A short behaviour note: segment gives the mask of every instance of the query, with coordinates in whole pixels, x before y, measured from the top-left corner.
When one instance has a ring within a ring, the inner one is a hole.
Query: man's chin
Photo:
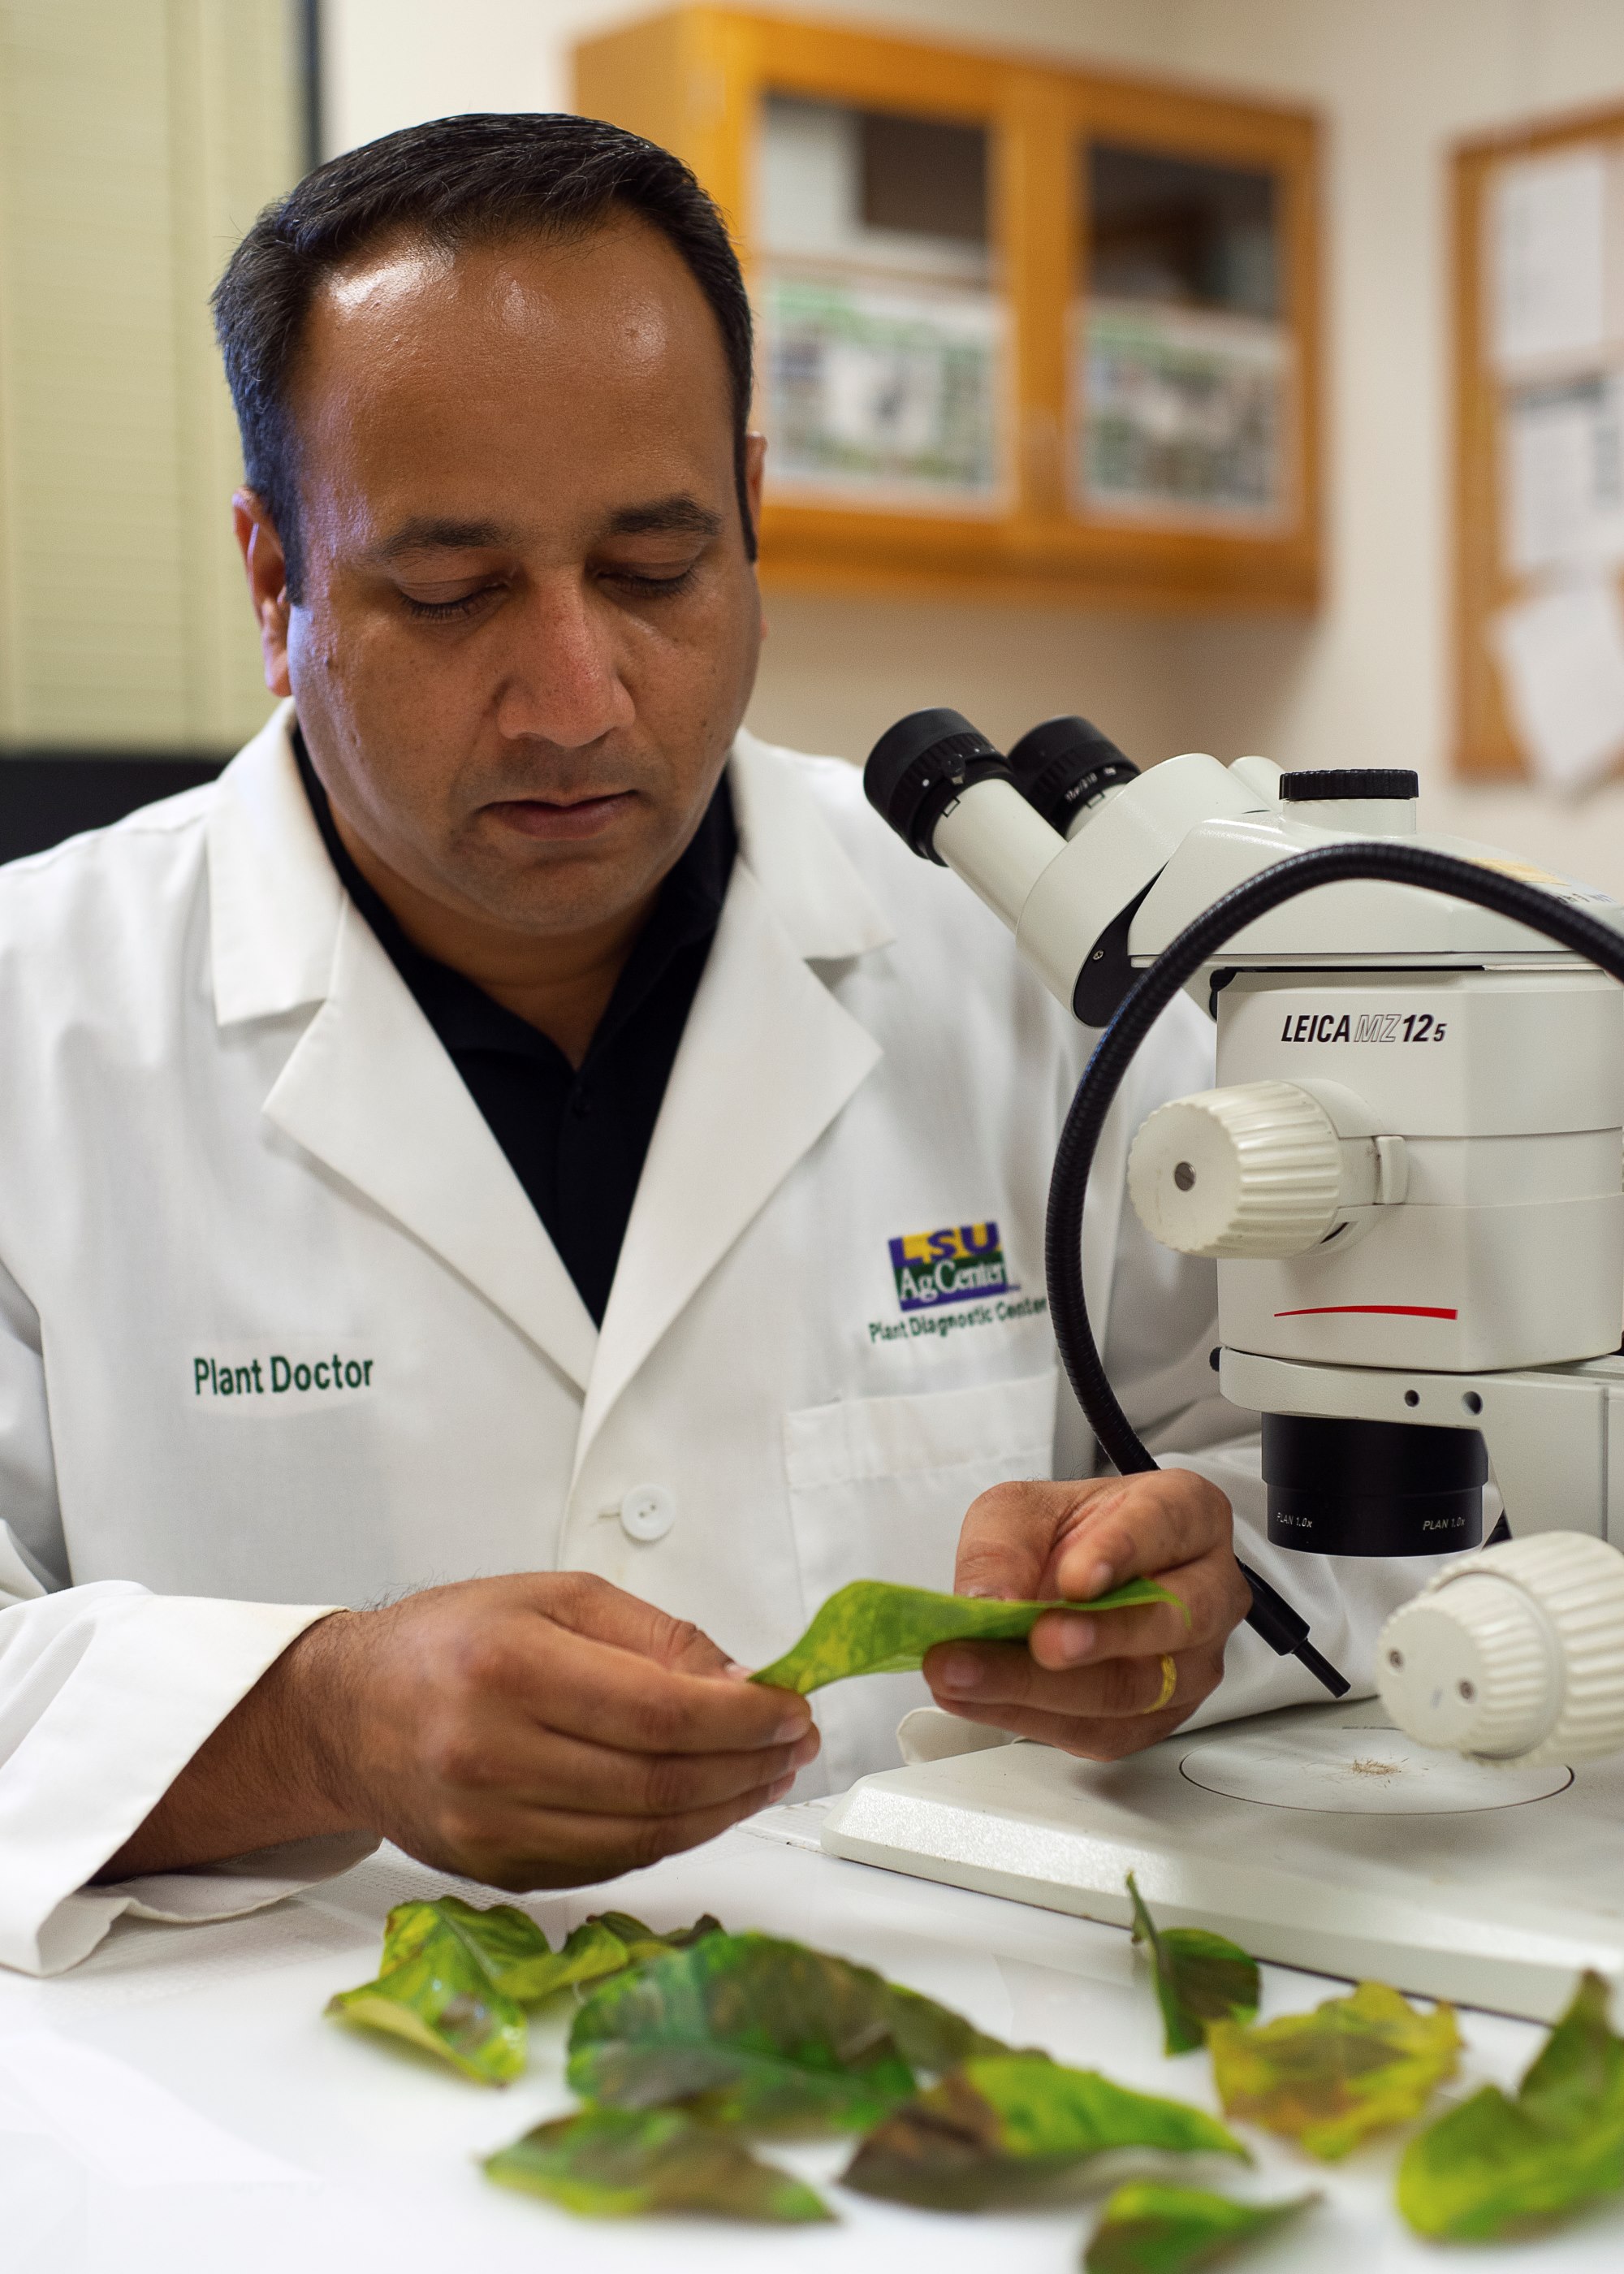
[[[477,909],[488,922],[533,937],[589,934],[645,915],[671,862],[655,856],[646,846],[605,842],[604,838],[568,840],[529,838],[515,833],[499,849],[485,840],[477,856],[448,863],[444,873],[460,898]]]

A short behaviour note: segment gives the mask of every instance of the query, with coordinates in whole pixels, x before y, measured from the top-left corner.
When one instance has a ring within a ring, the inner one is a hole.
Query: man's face
[[[238,507],[274,691],[292,693],[312,757],[348,831],[411,886],[456,915],[539,937],[611,923],[645,900],[686,844],[705,808],[752,689],[761,632],[759,603],[736,500],[727,370],[715,318],[678,253],[654,230],[627,218],[571,242],[530,235],[447,256],[408,240],[382,250],[328,282],[312,309],[293,380],[304,576],[297,606],[281,593],[280,543],[250,499]]]

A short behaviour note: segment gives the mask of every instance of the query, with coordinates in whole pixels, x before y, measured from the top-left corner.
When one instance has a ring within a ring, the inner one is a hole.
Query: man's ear
[[[284,697],[291,693],[288,660],[289,603],[285,557],[282,542],[263,501],[252,490],[240,489],[233,494],[234,529],[244,564],[261,644],[266,686],[274,695]]]
[[[745,439],[745,483],[751,528],[759,539],[767,439],[763,433],[749,433]],[[761,635],[765,637],[767,626],[763,610],[760,625]]]
[[[759,532],[767,439],[763,433],[749,433],[745,436],[745,486],[752,528]]]

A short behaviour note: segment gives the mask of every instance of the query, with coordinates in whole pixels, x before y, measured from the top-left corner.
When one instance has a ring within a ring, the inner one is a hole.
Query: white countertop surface
[[[587,2223],[487,2182],[473,2160],[572,2104],[561,2080],[567,2014],[532,2028],[530,2072],[507,2090],[482,2090],[390,2042],[324,2020],[325,1999],[374,1972],[384,1914],[394,1901],[462,1887],[387,1849],[344,1877],[251,1919],[184,1930],[126,1921],[84,1967],[50,1983],[0,1974],[0,2263],[12,2274],[442,2274],[461,2266],[720,2274],[771,2262],[786,2274],[896,2274],[897,2253],[927,2253],[933,2274],[1076,2274],[1092,2210],[966,2217],[924,2213],[834,2191],[838,2225],[805,2230],[751,2228],[717,2222]],[[739,1829],[706,1849],[601,1888],[525,1901],[553,1939],[590,1911],[613,1904],[668,1927],[710,1909],[731,1927],[782,1932],[865,1962],[966,2013],[986,2031],[1106,2072],[1120,2082],[1215,2106],[1204,2055],[1164,2059],[1154,1995],[1124,1931],[895,1875]],[[1391,2204],[1395,2148],[1380,2142],[1331,2168],[1252,2133],[1257,2172],[1214,2183],[1263,2196],[1322,2189],[1325,2206],[1241,2263],[1250,2268],[1363,2274],[1478,2263],[1479,2254],[1444,2253],[1410,2239]],[[1624,2201],[1549,2239],[1495,2252],[1507,2269],[1617,2270],[1624,2262]],[[1459,2088],[1515,2081],[1543,2035],[1530,2025],[1465,2014],[1469,2051]],[[1303,2008],[1335,1991],[1322,1977],[1267,1968],[1263,2015]],[[850,2151],[845,2144],[769,2151],[820,2185],[831,2180]]]

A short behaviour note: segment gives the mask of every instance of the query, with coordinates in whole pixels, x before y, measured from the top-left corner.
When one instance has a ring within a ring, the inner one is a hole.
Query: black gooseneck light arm
[[[1082,1225],[1088,1178],[1107,1115],[1132,1060],[1156,1020],[1176,994],[1239,930],[1303,892],[1340,881],[1374,880],[1411,885],[1470,902],[1537,931],[1624,983],[1624,935],[1537,888],[1472,862],[1394,840],[1365,840],[1297,855],[1232,889],[1178,934],[1126,995],[1094,1050],[1068,1112],[1055,1160],[1048,1205],[1045,1261],[1052,1325],[1069,1380],[1101,1449],[1122,1474],[1147,1472],[1159,1465],[1132,1427],[1109,1381],[1089,1322],[1082,1272]],[[1350,1685],[1309,1643],[1307,1624],[1260,1577],[1242,1565],[1254,1600],[1247,1621],[1279,1654],[1293,1653],[1335,1696],[1344,1695]]]

